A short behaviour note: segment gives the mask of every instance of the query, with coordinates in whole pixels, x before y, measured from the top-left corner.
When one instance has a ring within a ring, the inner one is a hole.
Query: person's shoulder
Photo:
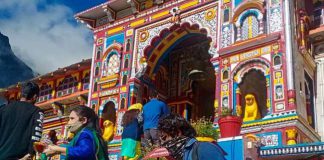
[[[208,142],[199,142],[200,144],[198,148],[199,156],[201,159],[205,159],[212,156],[216,158],[217,159],[221,160],[225,160],[225,155],[227,155],[225,151],[217,144],[212,143]]]
[[[201,151],[212,152],[218,152],[222,154],[224,154],[222,149],[219,145],[209,142],[198,142],[200,143],[200,147],[199,147]]]
[[[80,132],[80,136],[78,137],[82,138],[89,137],[93,138],[93,130],[88,128],[83,128]]]

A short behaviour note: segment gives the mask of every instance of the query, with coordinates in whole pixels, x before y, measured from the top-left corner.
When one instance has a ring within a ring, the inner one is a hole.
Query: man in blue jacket
[[[160,118],[170,112],[168,107],[164,102],[159,100],[158,97],[158,93],[154,91],[150,97],[150,101],[144,105],[143,110],[143,119],[144,125],[143,123],[144,137],[146,145],[152,144],[155,145],[159,145],[159,138],[158,123]]]
[[[210,159],[217,160],[225,160],[225,156],[226,154],[221,147],[216,144],[208,142],[198,142],[195,138],[196,132],[192,126],[184,118],[179,115],[175,114],[171,114],[167,116],[160,119],[158,128],[161,132],[162,146],[166,148],[170,152],[170,156],[177,160],[212,160]]]

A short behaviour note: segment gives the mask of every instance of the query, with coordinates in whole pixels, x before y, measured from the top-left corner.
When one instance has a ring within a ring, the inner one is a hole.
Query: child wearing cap
[[[135,160],[139,159],[141,154],[140,145],[141,136],[143,129],[141,128],[140,121],[141,121],[139,117],[140,117],[142,109],[142,104],[139,103],[131,105],[125,113],[122,119],[122,125],[124,128],[122,135],[122,143],[121,156],[122,154],[124,160]]]

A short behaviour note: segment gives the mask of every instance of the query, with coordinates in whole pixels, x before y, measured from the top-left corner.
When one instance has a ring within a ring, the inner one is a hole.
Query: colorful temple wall
[[[94,107],[103,121],[115,116],[116,133],[112,145],[119,147],[122,130],[120,124],[121,118],[128,105],[139,102],[146,103],[151,92],[157,90],[163,99],[167,101],[174,111],[180,113],[187,118],[199,118],[199,112],[194,99],[188,97],[195,95],[191,88],[192,80],[187,80],[182,75],[190,74],[190,69],[186,71],[185,67],[186,53],[181,57],[183,61],[176,61],[176,55],[180,55],[183,51],[194,57],[195,53],[187,45],[189,39],[198,39],[209,43],[205,50],[212,67],[212,72],[207,72],[215,75],[214,84],[214,98],[213,109],[207,112],[215,112],[215,126],[222,108],[230,108],[244,119],[241,134],[260,134],[271,135],[271,141],[276,141],[286,145],[286,130],[293,128],[301,135],[307,135],[310,141],[318,141],[319,137],[314,128],[314,102],[305,99],[313,95],[310,86],[306,94],[306,85],[311,86],[315,71],[312,59],[308,55],[308,45],[305,38],[307,31],[307,14],[301,10],[306,7],[304,1],[290,3],[291,12],[296,12],[295,19],[290,20],[292,25],[297,27],[292,33],[287,32],[285,0],[258,0],[254,1],[234,0],[207,1],[189,0],[191,1],[168,1],[158,7],[138,8],[135,14],[121,18],[117,16],[111,21],[92,26],[95,39],[93,58],[89,105]],[[244,118],[246,106],[258,108],[258,115],[251,118]],[[255,102],[249,106],[245,98],[249,94],[253,94]],[[91,9],[77,15],[79,19],[92,13]],[[298,143],[307,142],[298,136]],[[108,1],[106,7],[111,7]],[[290,37],[292,44],[288,43]]]
[[[315,142],[321,139],[316,132],[322,133],[321,127],[317,125],[315,102],[315,64],[311,50],[309,37],[311,8],[305,0],[292,1],[284,0],[225,0],[213,1],[207,0],[151,1],[126,1],[122,0],[117,2],[110,1],[77,14],[76,18],[87,25],[94,33],[94,48],[91,72],[90,89],[88,105],[95,109],[101,119],[101,123],[108,120],[115,124],[115,138],[110,144],[111,158],[118,158],[122,129],[120,125],[121,119],[128,106],[134,103],[146,103],[151,93],[157,90],[162,100],[166,101],[173,112],[179,113],[188,119],[196,119],[202,116],[212,116],[215,122],[215,127],[219,128],[217,122],[223,108],[229,108],[244,120],[241,135],[255,135],[259,137],[266,147],[279,147],[301,143]],[[199,74],[203,77],[194,77]],[[321,103],[320,99],[317,104]]]
[[[34,80],[38,82],[42,89],[37,105],[46,111],[45,132],[54,129],[60,134],[64,134],[65,117],[64,110],[79,104],[87,104],[99,114],[101,128],[106,129],[102,122],[111,121],[114,125],[114,138],[109,144],[110,159],[119,159],[122,132],[121,119],[128,106],[135,103],[146,103],[153,92],[157,91],[161,99],[169,105],[172,112],[179,113],[189,120],[212,116],[215,126],[218,130],[218,120],[224,108],[228,108],[243,119],[241,135],[237,140],[220,139],[219,143],[229,152],[236,147],[243,148],[238,157],[246,159],[270,158],[280,152],[280,156],[292,156],[296,147],[296,153],[303,153],[297,147],[318,147],[323,144],[311,143],[323,139],[323,127],[320,123],[323,119],[323,101],[324,90],[321,81],[323,77],[323,43],[321,25],[324,21],[323,15],[314,15],[308,0],[217,0],[168,0],[162,1],[145,0],[117,1],[110,1],[75,15],[76,19],[86,24],[94,32],[94,45],[91,63],[84,66],[80,63],[58,70]],[[10,87],[9,92],[9,99],[19,98],[19,87]],[[314,12],[323,8],[321,2],[314,2]],[[258,153],[256,145],[262,149]],[[314,26],[315,21],[318,26]]]

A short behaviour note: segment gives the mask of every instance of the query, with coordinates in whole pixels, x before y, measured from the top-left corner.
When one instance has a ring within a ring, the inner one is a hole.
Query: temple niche
[[[266,78],[262,72],[258,70],[254,69],[252,69],[244,75],[242,81],[239,85],[239,89],[241,94],[240,99],[241,104],[242,108],[242,112],[243,122],[248,121],[255,120],[259,119],[263,117],[268,113],[267,104],[267,91]]]
[[[102,122],[106,122],[104,121],[108,120],[114,124],[116,123],[116,113],[115,104],[111,101],[110,101],[106,103],[103,108],[102,115],[100,118],[102,118]]]

